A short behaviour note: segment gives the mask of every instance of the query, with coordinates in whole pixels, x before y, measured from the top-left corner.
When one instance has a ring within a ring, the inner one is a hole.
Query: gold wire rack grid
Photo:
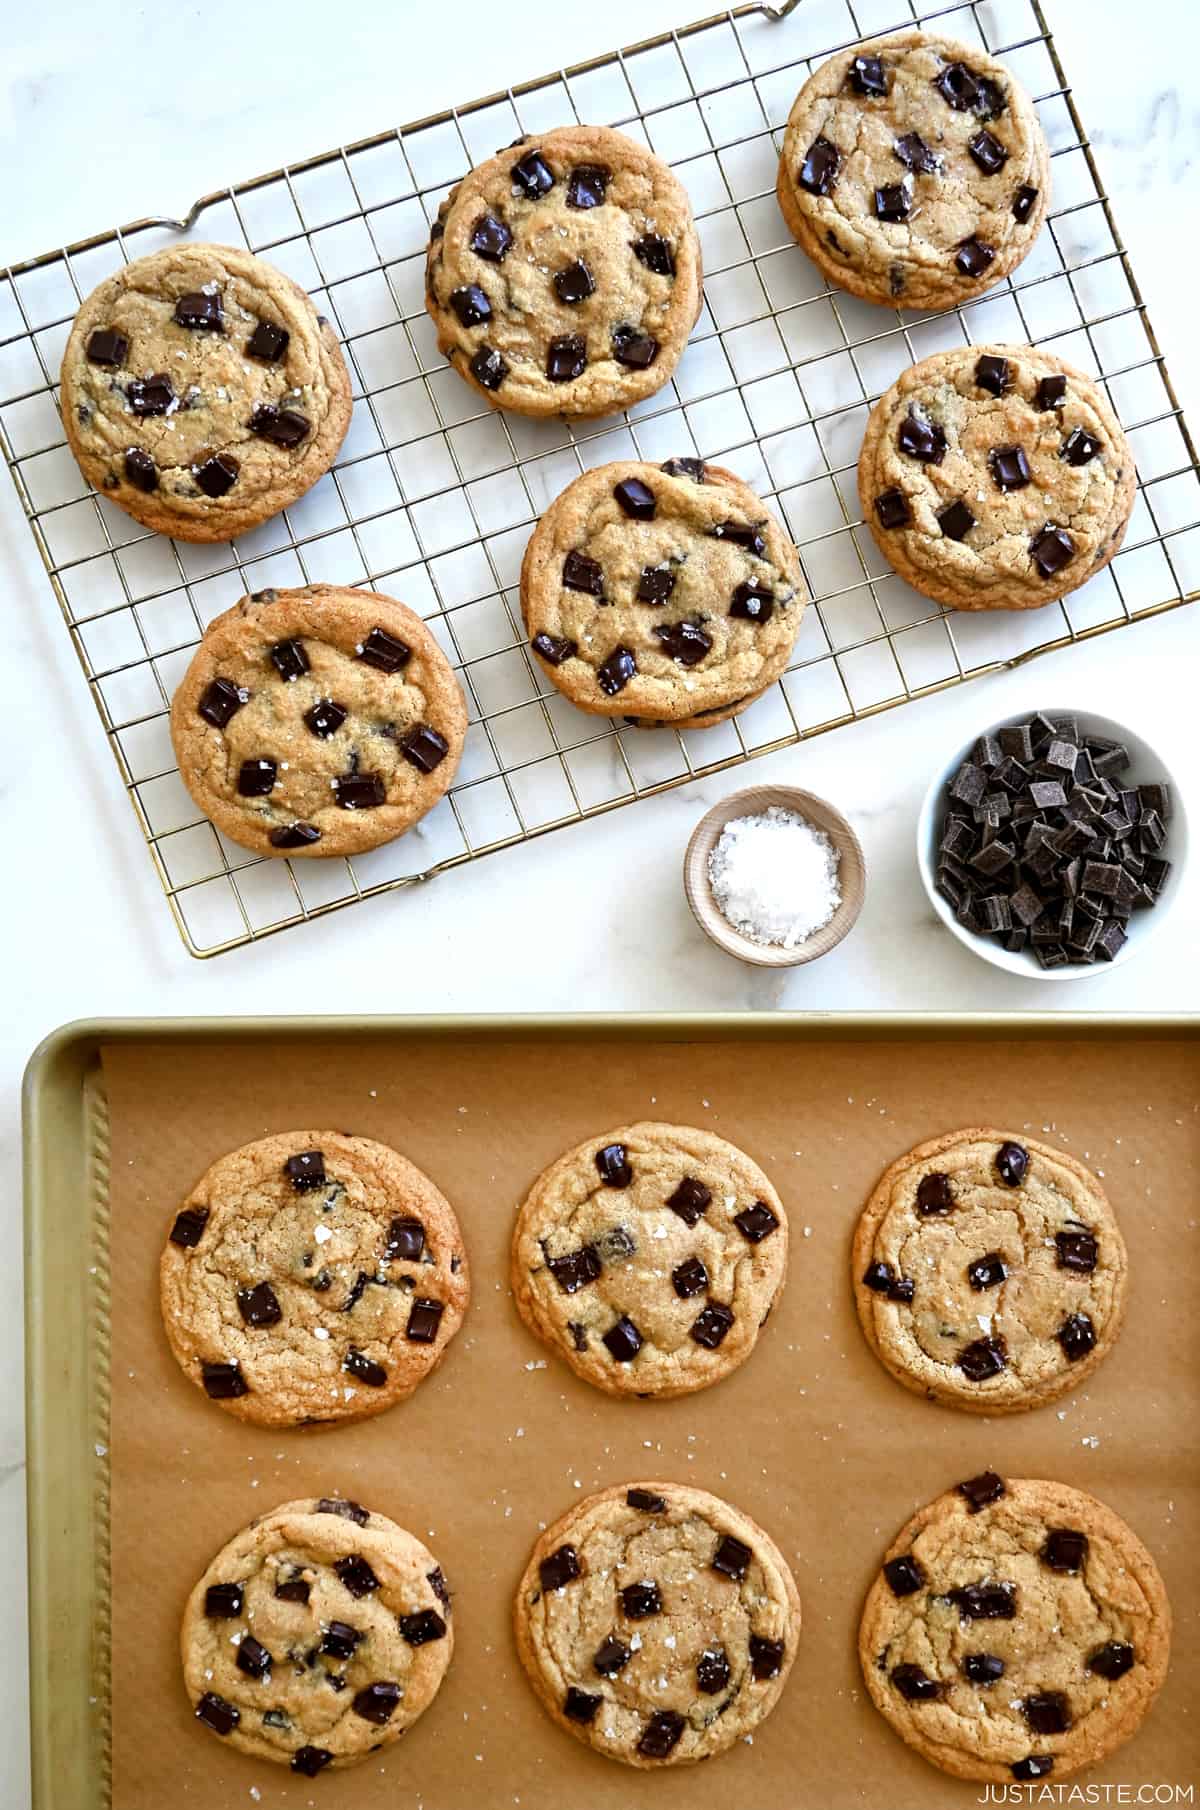
[[[1196,600],[1200,592],[1200,468],[1039,0],[793,0],[778,7],[750,4],[203,197],[183,220],[144,219],[0,272],[0,442],[172,913],[189,952],[209,956],[825,731]],[[85,485],[63,439],[54,382],[71,319],[84,294],[121,263],[189,233],[260,252],[299,281],[338,326],[354,379],[354,422],[334,470],[298,503],[233,545],[195,546],[147,533]],[[489,411],[439,357],[423,303],[424,247],[440,201],[458,177],[497,146],[570,120],[606,121],[641,139],[674,165],[692,196],[706,269],[704,310],[671,384],[629,412],[602,422],[534,422]],[[197,813],[176,771],[168,731],[169,700],[204,626],[245,592],[322,580],[361,584],[399,596],[425,616],[460,675],[472,717],[462,766],[450,795],[408,836],[364,856],[320,862],[263,861],[223,839]],[[530,526],[566,483],[589,466],[624,456],[659,460],[683,453],[731,466],[781,511],[799,547],[812,600],[785,679],[736,720],[701,732],[644,731],[578,713],[547,684],[525,646],[516,587]],[[773,193],[781,131],[797,88],[827,55],[867,35],[931,22],[999,56],[1033,95],[1053,154],[1054,211],[1021,270],[978,301],[935,315],[882,311],[830,288],[787,235]],[[860,516],[854,469],[868,406],[910,362],[946,347],[991,339],[1047,345],[1102,379],[1136,451],[1139,489],[1125,548],[1109,568],[1063,602],[1025,613],[949,614],[919,596],[885,566]]]

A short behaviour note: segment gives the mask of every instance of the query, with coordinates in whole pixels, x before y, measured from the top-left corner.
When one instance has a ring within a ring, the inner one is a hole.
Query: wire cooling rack
[[[1175,607],[1200,596],[1198,462],[1038,0],[974,0],[953,6],[894,0],[793,0],[781,6],[748,5],[204,197],[183,221],[145,219],[0,272],[0,441],[176,923],[191,954],[208,956],[829,729]],[[338,325],[354,379],[354,422],[335,469],[294,507],[229,546],[194,546],[149,534],[85,485],[63,439],[54,383],[71,319],[83,296],[114,267],[185,235],[248,246],[294,276]],[[440,358],[423,304],[424,247],[441,199],[466,169],[515,137],[575,120],[613,123],[672,162],[691,195],[705,260],[705,307],[671,384],[627,413],[601,422],[534,422],[488,410]],[[204,626],[245,592],[321,580],[368,585],[399,597],[424,615],[461,677],[472,720],[455,788],[415,831],[368,855],[322,862],[262,861],[224,840],[199,816],[176,771],[168,731],[169,700]],[[784,680],[735,721],[700,732],[645,731],[583,715],[549,686],[526,649],[518,601],[519,564],[533,521],[579,471],[615,458],[686,455],[729,464],[782,513],[800,550],[812,601]],[[997,54],[1033,95],[1053,154],[1053,214],[1020,271],[980,300],[937,315],[881,311],[829,287],[787,234],[773,194],[778,151],[793,96],[819,61],[861,37],[936,19],[938,29]],[[943,348],[987,339],[1045,344],[1102,378],[1135,450],[1140,486],[1125,548],[1109,568],[1061,603],[1025,613],[948,614],[915,593],[881,560],[859,510],[854,468],[870,402],[911,362]]]

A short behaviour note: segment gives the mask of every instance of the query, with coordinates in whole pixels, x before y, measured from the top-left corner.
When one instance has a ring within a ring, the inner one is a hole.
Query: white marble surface
[[[1153,950],[1119,971],[1061,989],[1014,981],[979,962],[937,927],[920,891],[911,850],[914,817],[929,770],[980,723],[1026,706],[1082,702],[1141,727],[1179,772],[1189,762],[1200,683],[1200,615],[1188,611],[811,742],[753,767],[754,778],[788,778],[832,798],[855,820],[869,860],[868,902],[854,937],[815,967],[781,975],[744,970],[702,942],[683,904],[678,866],[689,829],[705,805],[742,780],[731,774],[620,813],[205,965],[190,960],[176,939],[7,478],[0,482],[0,547],[6,579],[0,813],[9,877],[4,890],[0,1226],[10,1258],[0,1269],[0,1593],[8,1618],[0,1653],[0,1803],[13,1810],[29,1803],[24,1725],[20,1211],[18,1187],[18,1082],[35,1042],[61,1022],[84,1015],[576,1009],[1200,1010],[1198,884],[1191,884]],[[492,0],[455,0],[453,7],[294,0],[285,8],[206,0],[203,7],[101,8],[81,0],[58,0],[52,8],[11,8],[0,40],[0,166],[8,170],[0,227],[0,264],[142,212],[178,210],[211,185],[326,147],[679,22],[680,0],[607,0],[603,8],[515,7]],[[1182,402],[1200,424],[1200,356],[1196,355],[1194,204],[1200,137],[1194,90],[1174,74],[1200,65],[1200,15],[1174,0],[1140,0],[1135,47],[1125,0],[1045,0]],[[867,0],[858,10],[865,26],[903,11]],[[825,0],[801,0],[814,13],[845,14]]]

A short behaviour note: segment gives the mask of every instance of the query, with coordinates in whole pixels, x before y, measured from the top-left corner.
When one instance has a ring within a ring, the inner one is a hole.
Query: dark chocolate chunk
[[[409,1342],[430,1344],[436,1341],[445,1305],[435,1299],[415,1297],[412,1304],[406,1326],[406,1337]]]
[[[308,435],[312,425],[307,416],[296,407],[261,403],[255,406],[249,421],[249,427],[254,434],[283,449],[290,449],[300,444]]]
[[[997,397],[1002,396],[1011,386],[1012,378],[1010,361],[1004,358],[993,355],[983,355],[978,359],[975,369],[975,379],[977,386]]]
[[[1039,380],[1036,392],[1036,404],[1039,410],[1048,411],[1061,407],[1066,398],[1067,382],[1065,375],[1052,375]]]
[[[222,298],[219,291],[211,287],[179,296],[175,304],[173,317],[176,323],[188,329],[224,332],[224,320]]]
[[[899,1598],[913,1594],[925,1584],[925,1574],[919,1562],[909,1553],[886,1561],[882,1568],[884,1576],[893,1594]]]
[[[955,1203],[948,1176],[941,1172],[932,1172],[923,1177],[917,1188],[916,1199],[918,1214],[922,1216],[942,1215],[951,1211]]]
[[[383,1387],[387,1381],[387,1369],[355,1347],[349,1347],[342,1365],[343,1370],[367,1386],[373,1388]]]
[[[440,1565],[427,1574],[427,1579],[439,1601],[443,1604],[448,1613],[451,1607],[451,1593],[445,1576]]]
[[[431,773],[439,766],[449,753],[449,743],[431,724],[419,723],[412,727],[399,739],[398,746],[402,757],[422,773]]]
[[[995,259],[996,249],[973,235],[960,243],[957,249],[954,261],[956,269],[963,275],[973,278],[981,276]]]
[[[959,1484],[958,1491],[966,1500],[969,1511],[973,1514],[978,1513],[986,1506],[1004,1496],[1006,1492],[1003,1479],[994,1471],[986,1471]]]
[[[898,223],[907,220],[911,213],[913,197],[911,187],[906,180],[897,184],[878,187],[874,189],[874,211],[877,218],[883,222]]]
[[[284,1165],[284,1172],[294,1191],[301,1192],[324,1187],[327,1180],[323,1152],[319,1150],[310,1150],[289,1156]]]
[[[699,1656],[696,1666],[697,1689],[704,1695],[714,1695],[722,1691],[729,1682],[731,1670],[726,1653],[721,1648],[706,1648]]]
[[[982,1382],[999,1373],[1005,1368],[1007,1361],[1007,1347],[1002,1336],[988,1336],[971,1342],[960,1351],[956,1360],[958,1366],[971,1382]]]
[[[342,809],[349,810],[374,809],[386,803],[386,785],[382,775],[377,772],[357,772],[336,776],[333,782],[333,791],[336,804]]]
[[[980,1291],[999,1286],[1008,1276],[1008,1267],[1002,1255],[997,1252],[991,1252],[972,1261],[967,1267],[967,1275],[970,1287],[974,1290]]]
[[[508,227],[493,214],[486,212],[475,221],[468,247],[480,257],[490,262],[500,263],[512,245],[512,234]]]
[[[581,592],[603,599],[604,590],[602,569],[598,562],[572,548],[565,556],[562,573],[562,583],[564,588]]]
[[[779,1221],[774,1212],[763,1201],[756,1201],[748,1208],[744,1209],[733,1217],[733,1222],[745,1238],[751,1243],[756,1245],[764,1240],[778,1228]]]
[[[259,320],[244,348],[246,355],[264,363],[276,363],[285,355],[290,339],[290,333],[285,329],[264,320]]]
[[[154,492],[158,485],[158,472],[156,464],[151,454],[141,448],[131,447],[125,451],[123,458],[123,470],[127,481],[144,493],[149,494]]]
[[[211,456],[201,463],[191,467],[191,474],[198,488],[208,497],[216,499],[228,493],[237,480],[240,469],[239,462],[229,454],[222,453]]]
[[[442,1616],[432,1609],[424,1610],[399,1617],[399,1626],[402,1637],[409,1646],[417,1647],[440,1640],[446,1636],[447,1628]]]
[[[708,634],[696,624],[686,621],[675,624],[655,626],[653,632],[667,655],[686,668],[691,668],[701,663],[711,650],[713,643]]]
[[[622,480],[614,486],[613,495],[625,515],[635,520],[651,520],[656,516],[657,503],[654,493],[647,484],[634,476]]]
[[[210,1208],[183,1208],[177,1215],[170,1234],[170,1242],[182,1248],[194,1248],[200,1241],[210,1216]]]
[[[642,568],[635,594],[637,600],[644,603],[659,604],[666,601],[672,593],[677,583],[677,573],[668,565]]]
[[[875,1261],[868,1266],[862,1277],[863,1284],[874,1292],[887,1293],[895,1281],[895,1273],[891,1264],[883,1261]]]
[[[244,1597],[243,1584],[236,1583],[219,1583],[208,1587],[205,1596],[205,1616],[210,1619],[231,1619],[241,1616]]]
[[[587,1693],[572,1685],[567,1690],[563,1706],[563,1713],[570,1720],[584,1725],[589,1724],[594,1720],[603,1700],[601,1695]]]
[[[833,190],[841,168],[842,154],[838,147],[820,135],[810,146],[798,173],[798,183],[805,190],[819,197],[827,197]]]
[[[766,551],[766,544],[760,529],[762,524],[740,523],[731,520],[725,520],[714,525],[709,531],[710,537],[742,547],[757,557],[763,557]]]
[[[984,127],[968,141],[967,149],[974,161],[985,174],[992,175],[1001,170],[1008,161],[1010,153],[1000,140]]]
[[[229,1735],[240,1722],[240,1712],[237,1707],[213,1692],[206,1692],[200,1697],[195,1710],[196,1718],[220,1736]]]
[[[1008,492],[1023,488],[1029,484],[1032,475],[1024,450],[1018,446],[1007,446],[990,449],[988,459],[993,481],[1000,491]]]
[[[246,1633],[238,1644],[235,1659],[236,1667],[252,1679],[263,1679],[270,1674],[272,1663],[272,1657],[269,1651],[251,1635]]]
[[[356,1715],[374,1725],[385,1726],[403,1699],[403,1689],[396,1681],[375,1681],[358,1692],[353,1699],[351,1707]]]
[[[1061,448],[1060,457],[1073,466],[1078,467],[1088,464],[1102,449],[1101,441],[1085,430],[1077,427],[1068,436]]]
[[[660,1495],[634,1487],[626,1490],[626,1501],[627,1505],[640,1511],[655,1514],[665,1512],[667,1501]]]
[[[866,97],[883,97],[889,92],[889,82],[885,66],[878,56],[859,56],[852,58],[848,73],[849,84],[856,93]]]
[[[944,459],[947,448],[946,436],[942,428],[935,423],[929,422],[910,409],[898,431],[897,444],[901,452],[922,462],[940,465]]]
[[[1038,188],[1024,184],[1019,186],[1014,196],[1011,211],[1013,216],[1020,225],[1026,223],[1030,217],[1039,193]]]
[[[1008,1187],[1015,1188],[1021,1185],[1028,1171],[1029,1159],[1028,1151],[1015,1142],[1007,1141],[998,1148],[995,1159],[995,1169],[1000,1180]]]
[[[1020,1782],[1035,1780],[1049,1775],[1053,1771],[1054,1760],[1051,1754],[1034,1754],[1014,1763],[1009,1767],[1013,1778]]]
[[[366,1526],[370,1520],[369,1512],[358,1503],[351,1499],[341,1498],[320,1498],[315,1502],[313,1512],[319,1514],[333,1514],[349,1520],[360,1526]]]
[[[1034,1733],[1042,1735],[1054,1735],[1066,1732],[1072,1725],[1069,1703],[1064,1693],[1056,1690],[1034,1694],[1024,1699],[1021,1705],[1022,1712],[1029,1727]]]
[[[1113,1641],[1105,1644],[1094,1651],[1087,1660],[1087,1670],[1108,1680],[1115,1680],[1130,1670],[1135,1662],[1135,1649],[1127,1643]]]
[[[132,412],[140,418],[166,414],[177,400],[170,376],[165,373],[156,373],[130,382],[126,394]]]
[[[552,1592],[560,1589],[580,1576],[581,1570],[576,1549],[569,1544],[565,1544],[540,1561],[539,1574],[542,1591]]]
[[[492,307],[486,292],[478,285],[468,284],[453,291],[449,298],[450,305],[462,326],[471,327],[492,319]]]
[[[328,1765],[332,1762],[333,1754],[328,1750],[311,1745],[305,1745],[295,1751],[291,1759],[291,1770],[310,1778],[316,1777]]]
[[[618,1142],[604,1146],[596,1152],[594,1160],[596,1168],[604,1184],[609,1187],[623,1189],[629,1187],[633,1178],[633,1172],[628,1160],[626,1147]]]
[[[545,632],[540,632],[533,637],[531,644],[534,651],[550,665],[558,666],[578,653],[578,644],[569,638],[553,636]]]
[[[355,1598],[362,1599],[380,1588],[380,1581],[369,1563],[359,1555],[351,1555],[337,1561],[333,1568],[340,1581]]]
[[[710,1302],[691,1326],[690,1337],[705,1349],[717,1350],[734,1324],[735,1316],[730,1308],[723,1304]]]
[[[887,1291],[888,1299],[901,1304],[910,1304],[915,1296],[915,1283],[912,1278],[900,1276],[893,1281]]]
[[[665,1710],[655,1713],[646,1724],[637,1745],[638,1752],[648,1759],[665,1759],[679,1742],[686,1726],[685,1718],[676,1712]]]
[[[560,302],[569,305],[577,305],[594,293],[596,285],[590,269],[583,260],[576,260],[555,273],[553,280],[555,292]]]
[[[564,1293],[571,1294],[594,1281],[600,1276],[603,1267],[599,1253],[592,1243],[562,1256],[548,1259],[547,1265],[558,1286]]]
[[[896,139],[893,145],[893,155],[913,173],[938,173],[942,166],[942,160],[917,133],[913,132]]]
[[[350,1659],[363,1638],[361,1631],[342,1621],[334,1619],[324,1627],[320,1650],[330,1656],[345,1660]]]
[[[664,1203],[689,1226],[693,1227],[707,1211],[712,1199],[711,1190],[696,1178],[686,1176]]]
[[[320,699],[303,714],[303,721],[311,733],[321,739],[329,739],[345,722],[348,713],[343,706],[330,699]]]
[[[510,174],[514,183],[528,200],[537,200],[554,186],[554,176],[539,149],[532,149],[511,167]]]
[[[1054,577],[1070,563],[1075,554],[1075,543],[1069,532],[1060,525],[1048,521],[1030,542],[1030,554],[1038,572],[1044,578]]]
[[[752,1674],[757,1681],[764,1681],[779,1675],[786,1655],[786,1646],[784,1640],[774,1640],[751,1633],[749,1644],[749,1652]]]
[[[702,460],[689,457],[670,458],[660,466],[664,474],[676,477],[687,477],[697,483],[705,483],[706,469]]]
[[[624,1587],[619,1593],[624,1614],[629,1619],[636,1620],[645,1619],[662,1613],[663,1606],[658,1584],[652,1580],[643,1580]]]
[[[1089,1543],[1086,1535],[1077,1530],[1062,1528],[1051,1528],[1039,1554],[1043,1563],[1056,1573],[1077,1574],[1082,1569],[1087,1557]]]
[[[1095,1347],[1096,1337],[1092,1320],[1085,1314],[1078,1313],[1068,1316],[1055,1335],[1068,1361],[1075,1362],[1089,1354]]]
[[[928,1701],[942,1696],[942,1686],[919,1666],[911,1663],[904,1663],[893,1668],[890,1675],[891,1681],[907,1701]]]
[[[721,1574],[735,1581],[740,1581],[745,1575],[753,1556],[752,1550],[746,1545],[730,1535],[725,1535],[719,1543],[711,1562],[711,1568]]]
[[[310,670],[310,662],[301,641],[289,639],[274,644],[269,651],[269,658],[279,674],[286,681],[293,681],[301,677]]]
[[[899,488],[892,488],[876,496],[875,502],[876,513],[881,524],[885,529],[892,530],[903,527],[911,521],[911,513],[905,494]]]
[[[965,1654],[960,1664],[964,1675],[970,1682],[983,1686],[989,1686],[1003,1676],[1006,1668],[1004,1660],[998,1656],[983,1652]]]
[[[370,631],[357,651],[357,657],[365,663],[387,674],[394,674],[410,661],[412,649],[404,642],[376,625]]]
[[[248,1288],[240,1288],[237,1292],[237,1303],[241,1317],[246,1325],[257,1328],[275,1325],[282,1319],[282,1309],[274,1290],[269,1282],[264,1281]]]
[[[482,387],[492,392],[497,391],[511,369],[499,350],[482,344],[469,361],[469,372]]]
[[[1057,1268],[1085,1273],[1094,1271],[1098,1258],[1098,1244],[1093,1234],[1086,1230],[1066,1229],[1055,1234]]]
[[[686,1259],[672,1271],[672,1281],[676,1294],[682,1298],[686,1299],[704,1291],[708,1285],[707,1269],[700,1258],[693,1256]]]
[[[201,1376],[204,1389],[210,1398],[219,1400],[239,1398],[249,1393],[249,1388],[243,1377],[238,1363],[215,1362],[211,1363],[206,1362],[201,1365]]]
[[[673,251],[669,241],[657,234],[647,234],[632,243],[633,254],[648,269],[655,274],[674,277],[676,268]]]
[[[963,1621],[982,1619],[1014,1619],[1016,1614],[1015,1586],[1010,1583],[979,1582],[948,1591],[948,1598],[957,1608]]]
[[[971,511],[961,499],[957,499],[937,514],[938,525],[945,537],[956,541],[963,541],[977,520]]]
[[[609,696],[619,694],[636,674],[637,668],[634,654],[625,645],[618,645],[597,670],[596,677],[601,689]]]
[[[643,1343],[642,1336],[632,1321],[626,1316],[622,1316],[603,1336],[603,1342],[613,1359],[621,1363],[631,1362],[636,1356]]]
[[[590,209],[604,204],[607,188],[612,172],[606,165],[579,165],[572,170],[567,189],[566,202],[569,207],[582,210]]]
[[[974,111],[980,102],[979,82],[970,69],[959,60],[945,66],[934,80],[933,84],[946,102],[957,111]]]
[[[735,588],[729,611],[730,616],[760,625],[770,620],[774,609],[774,596],[772,591],[760,578],[752,577]]]
[[[123,365],[128,353],[128,340],[126,335],[115,329],[94,329],[88,339],[86,347],[86,358],[94,364],[115,368]]]
[[[645,369],[654,363],[660,348],[658,339],[626,323],[614,327],[610,335],[614,359],[628,369]]]
[[[605,1638],[593,1659],[593,1667],[601,1676],[612,1677],[618,1674],[628,1662],[632,1655],[632,1650],[613,1633]]]

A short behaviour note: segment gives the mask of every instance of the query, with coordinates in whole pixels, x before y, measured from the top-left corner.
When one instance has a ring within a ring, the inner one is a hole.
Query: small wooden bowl
[[[717,946],[745,962],[762,967],[782,968],[806,964],[828,953],[850,932],[859,916],[865,896],[866,870],[862,848],[848,820],[825,800],[795,787],[764,785],[739,790],[710,809],[699,821],[688,843],[684,861],[684,885],[688,903],[700,927]],[[795,948],[760,944],[743,935],[725,919],[713,895],[708,870],[709,857],[727,822],[734,818],[761,814],[774,805],[793,812],[827,835],[839,854],[838,880],[842,900],[829,923]]]

